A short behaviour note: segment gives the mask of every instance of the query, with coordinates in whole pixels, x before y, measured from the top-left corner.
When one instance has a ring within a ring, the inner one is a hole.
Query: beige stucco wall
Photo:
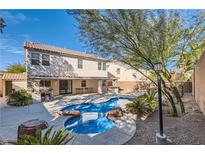
[[[25,80],[20,80],[16,79],[8,80],[2,79],[4,74],[5,73],[0,73],[0,97],[5,97],[6,93],[6,81],[11,81],[12,83],[12,89],[17,90],[15,91],[22,90],[27,90],[27,82],[26,78]]]
[[[109,72],[118,78],[118,80],[116,82],[116,86],[117,86],[121,89],[121,93],[127,93],[135,91],[139,89],[139,83],[143,82],[147,82],[149,83],[143,75],[139,72],[133,69],[126,65],[119,62],[113,61],[115,62],[112,62],[108,63],[107,69],[108,71]],[[119,68],[120,70],[120,74],[117,74],[117,69]],[[148,75],[148,72],[141,70],[144,73]]]
[[[53,94],[54,96],[58,96],[59,94],[59,80],[51,80],[51,87],[53,90]]]
[[[138,89],[138,82],[136,81],[118,81],[117,84],[117,86],[119,86],[121,90],[121,93],[127,93],[132,92]]]
[[[205,51],[200,58],[200,59],[197,64],[194,71],[192,78],[193,84],[192,86],[194,90],[193,93],[195,97],[195,99],[199,106],[201,110],[204,114],[205,116]]]
[[[53,90],[53,94],[54,96],[58,96],[59,94],[59,80],[51,80],[51,87]],[[86,87],[89,88],[93,88],[93,91],[96,92],[97,92],[98,80],[93,80],[89,79],[91,80],[86,80]],[[82,88],[81,85],[81,81],[83,80],[72,80],[72,94],[76,94],[76,88]]]
[[[23,90],[27,90],[27,80],[12,80],[12,89],[16,90],[14,91]],[[1,82],[2,86],[1,84],[2,92],[2,96],[5,97],[6,95],[6,80],[2,80]]]
[[[118,81],[130,81],[128,82],[135,81],[139,81],[143,78],[145,77],[142,74],[135,70],[130,68],[130,67],[126,65],[119,62],[111,62],[107,64],[107,68],[108,72],[109,72],[118,78],[119,78]],[[119,68],[120,70],[120,74],[117,74],[117,69]],[[145,72],[145,74],[148,72],[143,71],[144,74]]]
[[[78,58],[71,57],[65,56],[58,54],[53,54],[49,53],[50,57],[50,66],[36,65],[31,65],[30,56],[31,58],[31,52],[39,53],[42,54],[42,52],[34,51],[27,51],[26,57],[27,56],[26,60],[25,60],[27,68],[28,76],[34,75],[37,76],[65,76],[84,77],[107,77],[107,71],[105,70],[98,70],[98,61],[94,61],[85,59],[81,59],[83,60],[83,67],[82,69],[78,69]],[[41,60],[41,55],[40,58]]]
[[[0,74],[0,96],[1,98],[3,95],[3,80],[1,78],[2,78],[2,74]]]
[[[96,92],[97,92],[98,88],[98,80],[94,80],[90,79],[91,80],[86,80],[86,87],[89,88],[93,88],[93,91]],[[72,83],[72,90],[73,94],[76,94],[76,88],[82,88],[81,85],[81,81],[83,80],[73,80]]]
[[[28,91],[33,94],[32,95],[35,100],[40,100],[40,91],[42,88],[40,86],[40,79],[28,79]],[[86,88],[93,88],[93,92],[97,92],[98,88],[98,80],[97,80],[90,79],[86,80]],[[59,94],[59,80],[57,79],[53,80],[51,80],[51,87],[50,87],[53,91],[53,95],[56,96],[60,95]],[[72,80],[72,94],[76,94],[76,88],[82,88],[81,85],[81,81],[83,80]]]
[[[21,81],[12,81],[12,89],[15,89],[16,91],[21,90],[27,90],[27,81],[25,80]]]
[[[194,97],[195,93],[195,70],[194,70],[191,77],[192,87],[192,94]]]

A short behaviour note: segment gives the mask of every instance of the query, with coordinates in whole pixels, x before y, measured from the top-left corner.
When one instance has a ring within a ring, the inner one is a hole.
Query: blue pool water
[[[63,108],[62,110],[80,111],[81,115],[80,117],[75,117],[67,120],[64,125],[67,129],[79,134],[92,134],[105,132],[113,127],[113,122],[106,118],[106,113],[118,107],[119,107],[119,101],[125,101],[130,100],[127,98],[112,98],[107,101],[97,104],[93,104],[89,103],[85,104],[73,105]]]

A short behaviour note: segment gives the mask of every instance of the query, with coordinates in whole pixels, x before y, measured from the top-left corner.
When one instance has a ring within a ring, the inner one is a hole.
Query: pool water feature
[[[89,103],[76,105],[73,105],[63,108],[62,111],[65,110],[76,111],[80,111],[81,115],[80,117],[76,117],[70,118],[66,121],[64,125],[68,130],[73,130],[71,131],[80,134],[92,134],[101,133],[106,131],[110,129],[114,126],[114,123],[110,120],[106,118],[106,113],[116,108],[120,107],[120,106],[119,102],[126,101],[130,100],[128,99],[130,98],[112,98],[107,101],[100,103],[97,104],[93,103]]]

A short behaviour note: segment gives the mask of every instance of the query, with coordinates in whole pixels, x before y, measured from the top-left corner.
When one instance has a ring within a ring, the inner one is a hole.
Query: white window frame
[[[78,57],[77,63],[78,61],[78,69],[83,69],[83,59],[79,58]],[[82,67],[79,67],[80,66]]]
[[[41,57],[42,59],[41,64],[44,66],[50,66],[50,55],[46,54],[42,54]],[[47,61],[43,59],[43,56],[48,56],[48,65],[43,64],[43,61]]]
[[[120,68],[117,68],[116,71],[117,74],[120,75],[120,70],[121,72]]]
[[[102,62],[98,62],[98,70],[102,70]]]
[[[102,70],[106,70],[106,62],[102,62]]]
[[[31,65],[40,65],[40,59],[41,55],[40,53],[35,52],[31,52],[31,57],[30,59]],[[32,60],[38,60],[39,62],[38,64],[32,64]],[[38,54],[39,55],[38,58],[36,58],[32,57],[33,54]]]

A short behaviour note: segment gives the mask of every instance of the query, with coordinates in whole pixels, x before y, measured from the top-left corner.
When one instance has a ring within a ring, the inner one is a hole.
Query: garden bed
[[[180,117],[171,117],[167,114],[165,110],[164,115],[164,130],[166,134],[173,142],[173,144],[178,144],[182,145],[187,144],[205,144],[205,117],[202,113],[197,110],[198,107],[194,100],[192,96],[187,96],[184,98],[184,102],[187,113],[184,115]],[[155,137],[155,133],[158,132],[159,123],[158,120],[158,113],[157,111],[151,115],[144,121],[137,121],[136,126],[136,132],[135,136],[126,144],[136,145],[137,144],[145,145],[143,144],[156,144]]]

